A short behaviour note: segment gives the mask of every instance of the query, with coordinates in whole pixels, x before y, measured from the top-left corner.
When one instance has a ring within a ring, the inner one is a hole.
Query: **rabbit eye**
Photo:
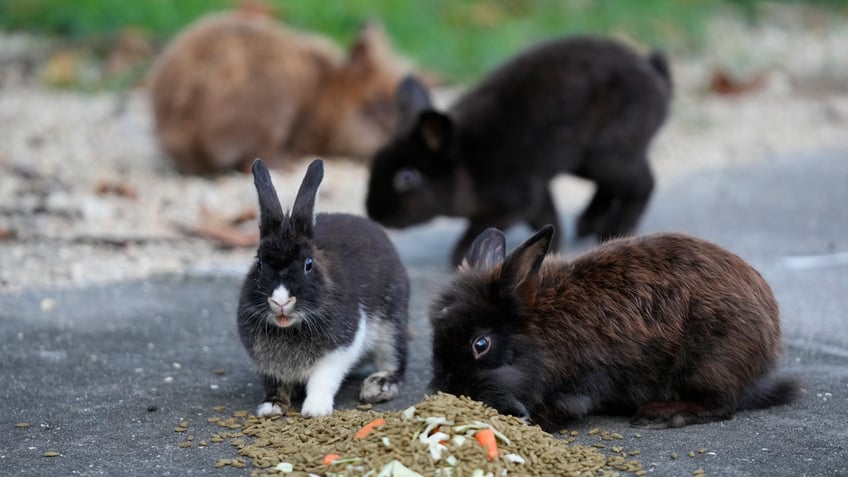
[[[305,260],[304,265],[304,271],[308,273],[312,270],[313,266],[313,260],[310,256]]]
[[[421,182],[421,174],[416,168],[407,167],[399,170],[395,173],[394,180],[394,187],[397,192],[401,193],[411,191],[418,188]]]
[[[475,359],[478,359],[488,352],[491,346],[491,339],[487,336],[481,336],[473,341],[472,346],[472,351],[474,355]]]

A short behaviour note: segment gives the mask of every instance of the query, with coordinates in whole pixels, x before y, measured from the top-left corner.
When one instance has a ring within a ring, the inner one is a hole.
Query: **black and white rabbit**
[[[305,384],[305,397],[301,411],[304,416],[331,415],[335,395],[348,372],[363,358],[370,355],[378,369],[362,383],[360,399],[366,402],[382,402],[398,396],[406,367],[409,281],[406,271],[391,241],[379,226],[366,218],[347,214],[314,213],[317,191],[323,177],[323,162],[319,160],[310,163],[290,213],[284,213],[266,166],[257,158],[252,167],[260,211],[260,241],[256,259],[243,284],[238,311],[238,327],[241,340],[257,367],[265,390],[264,402],[257,408],[257,415],[282,414],[290,407],[292,391]]]
[[[633,425],[658,428],[675,427],[730,418],[737,410],[766,407],[790,402],[801,391],[794,379],[774,374],[781,351],[781,328],[777,302],[762,276],[738,256],[706,241],[681,234],[659,234],[608,241],[570,263],[555,255],[545,258],[555,229],[548,224],[506,256],[503,232],[489,228],[475,240],[454,281],[434,300],[430,312],[433,330],[434,389],[478,399],[503,412],[525,417],[549,431],[559,429],[568,420],[595,412],[635,415]]]
[[[410,76],[398,86],[397,101],[400,112],[399,127],[391,140],[376,153],[371,168],[366,204],[368,216],[386,226],[401,228],[428,221],[439,215],[469,218],[469,226],[453,251],[453,261],[457,265],[473,239],[489,226],[505,229],[516,223],[526,223],[534,229],[560,221],[548,183],[559,173],[569,173],[596,183],[596,193],[579,218],[576,234],[581,237],[596,236],[602,240],[632,233],[647,206],[654,182],[647,155],[650,142],[666,118],[672,90],[668,65],[660,52],[645,57],[613,39],[580,36],[547,42],[525,51],[490,73],[444,113],[436,110],[425,87]]]

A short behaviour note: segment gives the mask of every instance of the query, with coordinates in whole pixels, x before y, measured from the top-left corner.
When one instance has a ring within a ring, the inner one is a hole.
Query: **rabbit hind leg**
[[[405,372],[408,349],[406,336],[407,330],[405,326],[399,326],[391,322],[379,322],[377,334],[378,338],[374,349],[372,353],[377,370],[363,381],[360,393],[360,401],[370,403],[384,402],[393,399],[399,395]],[[401,319],[397,322],[406,324],[406,320]]]
[[[712,404],[701,402],[680,400],[682,401],[654,401],[646,403],[640,405],[635,416],[631,421],[632,426],[637,427],[655,429],[681,427],[689,425],[732,419],[733,412],[730,406],[719,404]]]
[[[284,383],[271,376],[262,374],[261,378],[265,392],[265,397],[262,403],[257,407],[256,416],[283,415],[288,411],[291,406],[292,385],[288,383]]]
[[[577,230],[578,239],[595,234],[600,241],[633,234],[648,204],[654,188],[654,177],[644,155],[632,161],[616,160],[615,156],[609,159],[602,157],[595,160],[606,166],[595,169],[577,171],[579,175],[596,182],[596,192],[589,204],[578,219]]]

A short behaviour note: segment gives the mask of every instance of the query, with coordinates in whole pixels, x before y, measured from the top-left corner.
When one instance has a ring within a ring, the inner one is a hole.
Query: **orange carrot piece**
[[[358,439],[362,439],[364,438],[377,427],[382,425],[385,423],[385,419],[381,417],[364,425],[359,431],[357,431],[354,437]]]
[[[496,442],[496,438],[493,430],[489,428],[485,428],[478,431],[474,434],[475,438],[478,442],[486,451],[488,460],[492,461],[498,457],[498,450]]]
[[[324,466],[328,466],[341,457],[337,454],[333,453],[328,453],[330,454],[325,455],[323,459],[323,464]]]

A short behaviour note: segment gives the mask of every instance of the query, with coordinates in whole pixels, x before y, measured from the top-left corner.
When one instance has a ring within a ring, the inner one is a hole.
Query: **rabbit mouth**
[[[296,318],[288,315],[282,314],[274,316],[274,320],[277,325],[281,327],[286,328],[292,325],[296,322]]]
[[[286,328],[294,324],[298,321],[294,315],[295,305],[297,301],[295,297],[285,297],[285,301],[282,302],[274,296],[268,298],[268,303],[270,310],[270,314],[275,324],[283,328]]]

